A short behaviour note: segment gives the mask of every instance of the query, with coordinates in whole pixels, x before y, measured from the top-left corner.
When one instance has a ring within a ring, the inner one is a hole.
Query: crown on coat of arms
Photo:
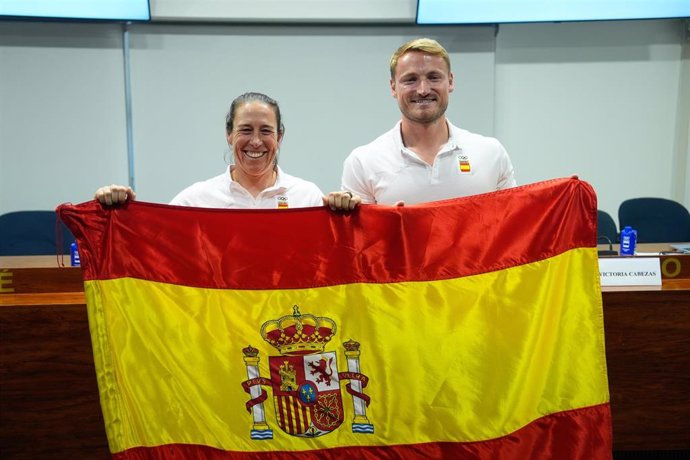
[[[319,317],[309,314],[301,315],[299,308],[296,304],[293,308],[293,314],[284,316],[278,319],[265,322],[261,328],[261,334],[264,340],[274,347],[283,355],[302,355],[322,351],[327,343],[331,340],[336,331],[336,324],[332,319],[325,317]]]

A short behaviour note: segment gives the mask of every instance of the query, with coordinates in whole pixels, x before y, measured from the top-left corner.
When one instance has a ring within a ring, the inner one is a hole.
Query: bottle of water
[[[71,266],[80,266],[80,257],[78,251],[77,244],[78,243],[74,242],[70,245],[70,258]]]
[[[620,235],[620,256],[634,256],[635,252],[636,245],[637,239],[637,231],[630,226],[625,226]]]

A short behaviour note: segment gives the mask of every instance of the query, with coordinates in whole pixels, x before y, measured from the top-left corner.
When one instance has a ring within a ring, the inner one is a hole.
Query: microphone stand
[[[617,256],[618,252],[614,250],[613,250],[611,241],[607,236],[603,235],[599,235],[597,238],[597,242],[598,242],[602,239],[604,239],[607,243],[608,241],[609,249],[607,250],[598,250],[598,256]]]

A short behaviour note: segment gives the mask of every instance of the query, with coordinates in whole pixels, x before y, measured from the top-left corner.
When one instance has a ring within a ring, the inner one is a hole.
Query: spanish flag
[[[59,206],[58,213],[78,238],[100,396],[112,459],[427,459],[611,459],[612,439],[596,246],[596,198],[591,186],[577,179],[559,179],[471,197],[405,207],[363,206],[346,215],[320,208],[276,210],[215,210],[134,202],[108,209],[95,202]]]

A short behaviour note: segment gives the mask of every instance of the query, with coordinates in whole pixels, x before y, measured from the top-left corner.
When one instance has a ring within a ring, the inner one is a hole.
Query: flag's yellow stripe
[[[101,395],[111,448],[115,453],[135,446],[186,443],[207,445],[229,450],[297,450],[348,445],[383,445],[446,441],[475,441],[495,438],[512,432],[543,415],[608,402],[596,249],[576,249],[547,260],[482,275],[442,281],[387,284],[356,284],[297,290],[250,291],[201,289],[129,279],[86,282]],[[279,354],[260,338],[259,328],[265,321],[291,314],[294,303],[300,306],[301,313],[332,318],[339,329],[325,351],[336,351],[339,371],[348,370],[342,343],[350,339],[361,342],[360,371],[371,379],[364,392],[372,397],[366,416],[375,428],[375,435],[352,434],[353,403],[342,382],[345,423],[334,432],[316,439],[299,439],[283,433],[277,425],[273,397],[264,402],[268,425],[275,431],[273,441],[251,441],[252,416],[243,408],[249,397],[239,385],[248,376],[241,349],[250,344],[260,350],[259,373],[268,378],[268,356]]]

